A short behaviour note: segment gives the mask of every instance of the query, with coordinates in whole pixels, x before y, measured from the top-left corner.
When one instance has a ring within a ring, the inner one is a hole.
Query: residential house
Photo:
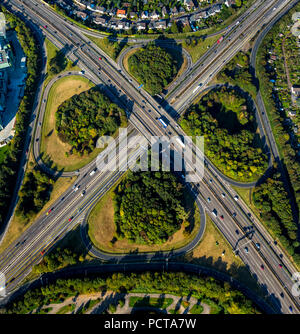
[[[179,14],[184,14],[186,12],[185,9],[181,6],[179,9]]]
[[[76,3],[81,7],[85,9],[89,4],[89,2],[84,0],[74,0],[75,2]]]
[[[94,17],[93,22],[98,25],[105,26],[107,26],[107,19],[101,16],[98,15]]]
[[[107,10],[107,14],[111,16],[115,16],[117,11],[116,8],[111,8],[113,9]]]
[[[146,27],[146,23],[142,22],[138,22],[137,25],[137,30],[141,31],[139,30],[145,30],[147,26]]]
[[[193,0],[184,0],[184,4],[187,8],[190,12],[191,11],[195,9],[196,8],[195,4]]]
[[[234,0],[225,0],[224,4],[228,7],[229,7],[236,4],[236,1]]]
[[[155,29],[155,22],[151,21],[150,21],[148,25],[148,29],[153,29],[151,30]]]
[[[222,5],[220,4],[216,4],[212,6],[212,10],[213,9],[215,13],[219,13],[221,11],[222,7]]]
[[[178,15],[178,11],[176,7],[173,7],[171,10],[171,16],[175,16]]]
[[[292,94],[296,97],[300,97],[300,87],[298,86],[292,86],[291,90]]]
[[[187,17],[184,17],[176,19],[176,23],[178,24],[178,23],[182,25],[184,27],[189,25],[189,19]]]
[[[141,19],[148,19],[149,17],[149,15],[147,11],[143,11],[141,14]]]
[[[158,13],[155,11],[151,13],[150,18],[153,20],[157,20],[159,17]]]
[[[168,11],[166,7],[164,6],[162,9],[162,17],[166,17],[164,16],[168,15]]]
[[[136,12],[130,12],[129,14],[129,18],[132,19],[136,18],[137,16],[138,18],[138,13]]]
[[[105,14],[106,10],[106,8],[102,6],[96,6],[96,7],[95,11],[101,14]]]
[[[117,12],[117,17],[124,18],[126,18],[127,14],[126,16],[126,10],[124,9],[118,9]]]
[[[79,11],[74,11],[74,15],[75,15],[80,18],[84,21],[88,18],[88,16],[85,12]]]
[[[167,28],[167,24],[166,20],[161,20],[156,22],[155,23],[155,28],[157,29],[161,29],[163,30]]]
[[[210,16],[214,16],[216,13],[213,7],[210,7],[207,11],[207,15]]]

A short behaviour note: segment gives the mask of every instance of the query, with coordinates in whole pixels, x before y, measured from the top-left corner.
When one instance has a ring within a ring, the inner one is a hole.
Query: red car
[[[102,60],[101,56],[100,58],[99,56],[99,60]]]
[[[42,255],[46,254],[45,253],[45,250],[43,250],[39,253]]]
[[[72,218],[72,217],[67,220],[70,222],[71,222]]]
[[[262,263],[261,268],[263,271],[264,269],[264,265]]]
[[[279,268],[282,268],[282,264],[279,264]]]
[[[47,25],[44,25],[44,28],[47,28]]]
[[[49,209],[47,213],[46,214],[46,215],[50,215],[48,214],[51,213],[52,209]]]
[[[224,216],[222,214],[220,217],[221,220],[224,220]]]

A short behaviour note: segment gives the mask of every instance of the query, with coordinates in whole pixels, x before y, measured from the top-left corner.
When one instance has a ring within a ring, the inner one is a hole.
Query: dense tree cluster
[[[56,129],[61,140],[68,143],[73,147],[71,153],[89,154],[94,149],[96,141],[99,137],[104,135],[111,136],[116,132],[119,126],[126,126],[127,122],[125,112],[115,104],[111,102],[109,98],[105,95],[97,88],[93,88],[89,90],[73,96],[60,105],[56,113]]]
[[[226,65],[223,71],[218,74],[218,80],[238,86],[245,91],[249,92],[255,99],[257,91],[254,81],[252,74],[250,72],[250,62],[249,55],[241,51]]]
[[[114,201],[115,211],[115,222],[117,229],[117,238],[127,238],[131,242],[146,244],[163,243],[173,234],[180,229],[181,223],[188,218],[183,206],[183,187],[172,173],[168,172],[138,172],[134,173],[129,173],[126,179],[119,184],[115,191]]]
[[[276,23],[266,36],[260,46],[257,58],[257,75],[259,79],[260,87],[260,91],[269,115],[273,133],[282,156],[282,162],[285,167],[286,173],[289,179],[290,187],[294,197],[299,215],[300,205],[300,152],[298,144],[300,140],[299,133],[295,134],[293,128],[296,123],[300,128],[300,123],[299,108],[295,117],[289,117],[289,110],[297,110],[292,105],[291,95],[287,80],[283,57],[283,46],[285,49],[285,55],[287,64],[289,71],[290,80],[293,85],[299,84],[300,64],[296,46],[297,38],[290,33],[290,26],[292,23],[292,13],[300,11],[300,4],[298,4],[292,9]],[[278,58],[271,64],[269,63],[270,57],[269,51]],[[269,81],[273,79],[274,83]]]
[[[33,268],[34,272],[37,273],[43,273],[52,272],[61,268],[77,264],[78,264],[79,260],[80,262],[84,260],[84,257],[75,253],[69,249],[67,248],[62,249],[58,248],[53,252],[48,253],[50,254],[45,255],[42,261]]]
[[[55,283],[31,290],[27,291],[22,297],[8,305],[6,312],[12,314],[23,314],[28,313],[45,305],[64,301],[66,298],[80,294],[87,294],[102,291],[129,292],[139,290],[137,291],[164,293],[173,293],[180,296],[185,296],[190,295],[203,300],[210,301],[218,307],[219,313],[232,314],[242,313],[247,314],[259,313],[257,307],[239,291],[234,289],[227,283],[221,282],[209,277],[201,277],[191,274],[167,272],[161,273],[143,272],[145,273],[133,273],[129,274],[117,273],[107,276],[99,276],[94,278],[74,279],[58,279]]]
[[[256,179],[263,174],[267,167],[267,157],[263,152],[260,146],[260,142],[255,134],[254,113],[247,105],[246,100],[238,94],[235,90],[223,87],[219,90],[215,90],[211,91],[203,97],[199,103],[190,107],[181,120],[181,125],[185,132],[193,136],[204,136],[205,144],[205,153],[220,170],[230,177],[243,181],[250,181]]]
[[[135,53],[128,59],[129,71],[136,77],[138,81],[144,84],[145,88],[153,95],[160,93],[173,79],[177,72],[177,60],[173,58],[171,54],[170,54],[164,49],[149,42],[146,47],[140,50]]]
[[[274,169],[270,177],[263,183],[255,188],[253,194],[254,203],[259,210],[263,219],[267,226],[280,241],[290,254],[294,256],[294,260],[300,265],[300,244],[297,240],[297,233],[298,227],[296,223],[294,223],[288,195],[280,178],[280,174]]]
[[[6,156],[0,167],[0,223],[3,223],[7,214],[15,185],[17,180],[16,176],[18,169],[21,155],[24,148],[24,139],[27,131],[34,100],[42,63],[41,62],[42,58],[40,51],[39,44],[31,31],[26,25],[25,23],[15,16],[14,16],[4,8],[1,8],[10,26],[10,28],[16,31],[18,39],[27,58],[27,75],[24,96],[20,103],[18,111],[16,115],[15,128],[15,135],[10,144],[9,145],[9,151]]]
[[[19,200],[17,208],[16,213],[24,218],[34,214],[38,213],[49,200],[54,181],[48,177],[44,172],[34,169],[27,173],[24,178],[24,181],[19,193]]]
[[[64,54],[61,50],[57,50],[55,56],[52,58],[51,59],[49,64],[50,66],[50,72],[54,74],[58,74],[59,73],[65,69],[67,65],[67,60]]]

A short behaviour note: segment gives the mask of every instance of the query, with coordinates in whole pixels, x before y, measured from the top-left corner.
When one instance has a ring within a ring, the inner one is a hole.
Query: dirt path
[[[123,307],[118,304],[115,314],[131,314],[133,307],[129,307],[130,297],[138,297],[143,298],[147,297],[152,298],[158,298],[171,299],[174,301],[164,310],[168,313],[170,313],[170,310],[178,310],[178,313],[183,314],[188,314],[192,307],[198,303],[197,299],[193,297],[185,297],[176,296],[169,294],[152,294],[138,293],[120,294],[109,291],[105,293],[101,292],[92,294],[80,295],[76,297],[72,297],[68,298],[63,302],[58,304],[52,304],[42,307],[45,308],[53,308],[48,314],[55,314],[63,307],[68,305],[75,304],[75,309],[71,312],[66,312],[69,313],[76,314],[87,302],[91,300],[95,300],[101,298],[101,301],[91,308],[86,314],[100,314],[107,310],[110,304],[115,303],[119,300],[123,298],[125,299],[125,303]],[[203,308],[203,312],[201,314],[210,314],[210,306],[206,304],[202,303],[200,304]],[[183,302],[188,302],[188,306],[184,308]]]

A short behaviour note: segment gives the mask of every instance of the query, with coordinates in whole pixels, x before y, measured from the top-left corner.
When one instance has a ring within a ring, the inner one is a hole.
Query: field
[[[72,147],[67,143],[63,143],[58,136],[55,129],[55,113],[60,104],[74,95],[90,89],[93,85],[91,82],[84,78],[77,76],[69,76],[58,80],[50,89],[47,102],[45,114],[42,126],[42,135],[40,152],[44,162],[50,166],[55,167],[60,170],[69,171],[73,171],[82,167],[94,159],[101,149],[96,149],[90,154],[85,156],[73,155],[66,157],[65,152],[69,151]]]
[[[203,237],[199,244],[195,247],[193,251],[188,254],[184,257],[184,261],[202,265],[207,267],[211,267],[234,277],[255,291],[261,293],[255,281],[251,276],[248,270],[239,257],[235,255],[231,246],[224,237],[209,217],[207,215],[206,220],[206,229]],[[221,255],[224,251],[224,256]]]
[[[196,46],[188,45],[185,43],[183,43],[183,47],[189,52],[192,58],[192,61],[195,63],[201,56],[207,52],[210,47],[213,46],[222,35],[220,34],[215,36],[209,37],[207,37],[204,41],[198,40],[198,44]]]
[[[115,42],[109,43],[105,43],[104,39],[103,38],[99,38],[88,35],[85,35],[92,41],[103,51],[110,57],[114,60],[116,60],[118,56],[122,51],[128,47],[128,45],[126,42],[122,43]]]
[[[116,228],[114,222],[114,210],[112,196],[114,187],[99,201],[90,214],[88,221],[88,233],[92,242],[97,248],[110,253],[126,253],[134,251],[147,252],[167,250],[176,249],[181,247],[191,241],[195,237],[200,225],[200,217],[198,209],[196,209],[193,217],[194,223],[194,227],[191,233],[188,237],[184,237],[183,232],[185,227],[183,227],[172,236],[171,236],[167,242],[161,245],[152,245],[152,246],[130,243],[125,239],[111,243],[115,233]],[[187,198],[186,202],[189,202],[189,205],[193,204],[189,197],[189,194],[186,194]],[[186,210],[194,210],[190,207],[186,205]]]
[[[48,83],[55,75],[56,74],[51,74],[50,70],[49,72],[50,66],[50,62],[52,58],[54,58],[55,55],[58,50],[58,48],[51,42],[46,38],[45,41],[47,55],[47,59],[46,72],[47,73],[46,78],[44,82],[44,88]],[[81,69],[77,66],[73,66],[72,62],[69,59],[67,62],[67,65],[64,71],[80,71]]]

